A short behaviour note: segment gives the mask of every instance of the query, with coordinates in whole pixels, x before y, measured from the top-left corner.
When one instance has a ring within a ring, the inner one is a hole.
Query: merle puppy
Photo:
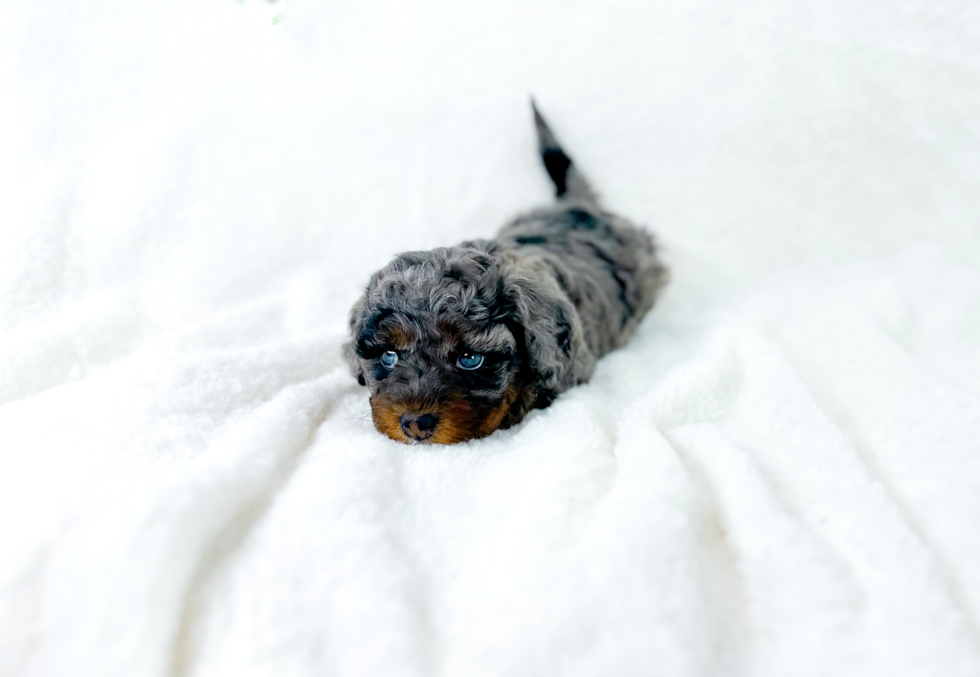
[[[350,320],[352,340],[343,351],[359,384],[369,387],[373,422],[379,431],[397,441],[449,444],[480,437],[519,423],[531,409],[547,407],[558,394],[591,378],[597,358],[626,343],[653,302],[666,277],[650,235],[620,217],[605,211],[532,102],[541,156],[556,189],[557,202],[516,218],[502,229],[495,240],[470,240],[454,247],[404,253],[373,275],[362,298],[354,305]]]

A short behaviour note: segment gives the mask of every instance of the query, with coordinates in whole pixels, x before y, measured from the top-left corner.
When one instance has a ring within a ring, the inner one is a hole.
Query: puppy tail
[[[545,167],[555,186],[557,198],[580,199],[596,203],[596,197],[585,178],[559,144],[554,134],[541,114],[532,97],[531,102],[538,138],[539,150]]]

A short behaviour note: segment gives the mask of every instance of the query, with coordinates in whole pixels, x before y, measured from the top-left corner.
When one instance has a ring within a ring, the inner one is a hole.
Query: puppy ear
[[[545,406],[560,393],[591,376],[595,361],[584,341],[581,325],[574,307],[550,276],[531,269],[515,270],[504,276],[504,285],[512,331],[523,349],[522,356],[531,386],[536,392],[536,406]]]
[[[344,344],[342,348],[342,353],[344,358],[347,362],[352,375],[353,375],[361,386],[367,385],[365,379],[362,367],[354,348],[354,342],[360,330],[360,326],[363,322],[363,312],[365,305],[365,300],[363,296],[354,306],[351,311],[349,325],[352,339]]]
[[[361,386],[365,386],[366,383],[360,361],[354,350],[353,343],[349,341],[344,344],[342,349],[344,358],[348,363],[351,373],[356,379]]]

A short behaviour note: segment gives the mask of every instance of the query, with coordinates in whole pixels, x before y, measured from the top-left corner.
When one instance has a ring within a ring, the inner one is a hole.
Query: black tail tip
[[[556,197],[561,198],[567,196],[591,201],[595,201],[595,197],[583,176],[574,168],[572,160],[565,152],[538,108],[536,101],[532,94],[529,98],[534,117],[540,155],[546,170],[555,186]]]
[[[557,197],[563,197],[568,191],[567,180],[572,161],[563,150],[537,107],[535,100],[532,95],[530,101],[533,112],[538,139],[539,151],[546,169],[555,186]]]

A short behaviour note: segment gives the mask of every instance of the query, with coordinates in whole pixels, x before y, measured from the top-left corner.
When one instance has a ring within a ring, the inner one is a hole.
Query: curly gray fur
[[[358,381],[370,389],[374,422],[380,431],[399,441],[455,442],[482,436],[519,422],[531,408],[548,406],[558,394],[591,378],[597,358],[625,343],[653,304],[666,276],[650,235],[626,220],[602,209],[585,181],[535,107],[540,154],[556,188],[556,203],[515,218],[492,240],[466,241],[454,247],[402,254],[372,276],[364,294],[351,311],[351,339],[344,352]],[[481,367],[473,371],[457,368],[456,359],[463,353],[478,353],[486,359]],[[386,351],[397,353],[397,363],[390,369],[379,360]],[[410,424],[421,415],[428,415],[427,432]]]

